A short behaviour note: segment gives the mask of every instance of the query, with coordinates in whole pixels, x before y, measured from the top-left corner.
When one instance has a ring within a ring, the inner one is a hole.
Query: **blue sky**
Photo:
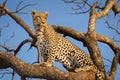
[[[22,6],[23,5],[30,3],[37,3],[37,5],[35,6],[29,7],[23,10],[23,12],[28,12],[28,14],[15,14],[20,17],[34,30],[32,21],[31,12],[32,10],[36,10],[40,12],[45,12],[46,10],[49,14],[48,21],[49,24],[61,25],[70,27],[73,29],[78,30],[76,31],[86,32],[87,30],[89,18],[89,14],[79,15],[73,15],[68,13],[73,12],[71,8],[76,6],[68,4],[66,4],[61,0],[27,0],[23,0]],[[3,25],[9,24],[9,27],[7,28],[3,27],[5,28],[3,29],[0,38],[0,44],[3,44],[5,40],[10,38],[10,37],[14,32],[14,39],[13,37],[10,41],[6,42],[6,46],[10,46],[12,48],[16,48],[22,40],[29,38],[30,38],[28,34],[26,33],[24,29],[23,29],[12,19],[7,15],[5,17],[1,17],[0,20],[0,26],[5,26]],[[24,61],[28,63],[32,63],[36,61],[37,59],[37,52],[35,48],[30,49],[32,50],[27,51],[30,45],[29,43],[25,45],[24,45],[20,52],[19,52],[17,56]],[[101,34],[112,38],[113,36],[117,37],[120,35],[118,35],[113,31],[107,28],[105,24],[103,19],[99,19],[96,24],[96,31]],[[98,42],[99,44],[100,49],[103,57],[109,59],[111,62],[114,55],[111,49],[105,44]],[[15,9],[16,5],[21,1],[19,0],[14,0],[14,3],[13,0],[8,0],[7,6],[11,11],[15,11]],[[87,49],[85,47],[84,48],[82,43],[75,40],[69,37],[66,37],[69,39],[75,44],[81,48],[83,50],[88,53]],[[118,74],[120,74],[120,65],[119,68],[118,68],[115,80],[120,80],[120,78]],[[10,75],[4,75],[6,76],[2,79],[5,80],[9,80],[11,79]],[[64,69],[63,68],[60,63],[55,63],[55,66],[59,67],[60,69]],[[105,61],[105,65],[109,65],[109,67],[111,63]],[[15,80],[17,80],[20,78],[17,74],[15,77]],[[120,46],[120,43],[115,43],[119,46]],[[0,0],[0,4],[2,1],[4,0]],[[112,11],[110,15],[113,15]],[[116,20],[111,20],[112,22]],[[1,51],[1,47],[0,49]]]

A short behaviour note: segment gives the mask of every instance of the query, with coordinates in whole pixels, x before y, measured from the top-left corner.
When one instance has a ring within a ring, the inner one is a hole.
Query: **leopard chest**
[[[47,51],[49,47],[48,46],[47,42],[43,40],[38,40],[38,42],[37,42],[40,47],[42,51],[42,52],[46,52],[46,49]]]
[[[48,50],[48,42],[46,40],[43,32],[38,32],[37,35],[37,43],[39,47],[41,54],[44,54],[42,53],[47,54]]]

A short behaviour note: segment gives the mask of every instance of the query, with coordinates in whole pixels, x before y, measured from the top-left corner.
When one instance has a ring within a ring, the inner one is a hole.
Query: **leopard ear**
[[[48,17],[48,12],[45,12],[46,18]]]
[[[36,11],[34,10],[32,10],[32,15],[35,15]]]

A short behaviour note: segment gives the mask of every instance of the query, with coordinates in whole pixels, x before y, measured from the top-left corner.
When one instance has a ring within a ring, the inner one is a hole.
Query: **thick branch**
[[[96,3],[98,2],[94,3],[91,9],[90,13],[90,17],[89,21],[88,30],[87,35],[86,33],[85,43],[90,53],[92,59],[94,63],[103,74],[104,80],[105,78],[105,70],[102,58],[100,50],[98,46],[97,40],[96,37],[95,27],[96,23],[97,16],[96,15],[95,9],[98,3]]]
[[[95,25],[96,19],[98,19],[103,17],[107,15],[111,9],[116,13],[120,12],[120,8],[118,7],[117,6],[116,2],[113,0],[109,0],[111,1],[107,1],[107,2],[104,9],[103,10],[99,12],[95,12],[95,9],[97,5],[97,3],[94,4],[91,10],[90,16],[91,15],[90,17],[89,28],[90,31],[94,31],[95,29]]]
[[[88,36],[85,36],[85,33],[82,33],[69,28],[67,28],[64,26],[56,26],[52,25],[55,30],[59,33],[65,34],[67,36],[69,36],[79,41],[82,41],[85,45],[84,38]],[[114,41],[109,38],[105,36],[99,35],[101,34],[96,34],[96,40],[104,43],[109,45],[114,52],[115,54],[119,48],[120,49],[116,44]],[[90,43],[92,43],[91,40]],[[66,33],[66,32],[67,32],[68,33]],[[79,37],[79,35],[80,35],[80,36]],[[81,35],[82,35],[82,36],[81,37]],[[94,42],[94,41],[93,40],[93,42]]]
[[[119,60],[120,60],[120,50],[117,50],[117,51],[113,59],[111,69],[110,73],[108,78],[111,80],[115,80],[114,79],[116,72]]]
[[[80,32],[72,29],[65,26],[53,25],[52,25],[56,32],[63,34],[66,34],[64,35],[69,36],[79,41],[82,41],[84,44],[85,33]],[[117,50],[120,49],[113,40],[105,36],[98,34],[96,34],[96,37],[97,41],[103,42],[104,43],[110,46],[113,51],[114,51],[115,54]]]
[[[115,2],[112,8],[115,13],[119,13],[120,11],[120,7],[118,7],[116,2]]]
[[[0,65],[1,63],[0,68],[3,68],[1,65],[5,65],[7,67],[9,66],[10,67],[16,71],[20,76],[34,78],[44,78],[50,80],[89,80],[87,79],[91,80],[95,80],[95,76],[93,72],[89,71],[84,72],[82,71],[77,73],[69,72],[64,72],[54,67],[43,67],[39,65],[31,65],[23,62],[23,61],[12,55],[4,53],[5,52],[0,51]],[[85,77],[88,76],[90,77]]]
[[[0,8],[3,10],[17,22],[15,23],[18,23],[21,27],[25,29],[30,36],[34,39],[36,39],[35,34],[35,33],[23,20],[18,17],[8,9],[2,5],[0,3]]]
[[[109,45],[114,52],[115,54],[117,50],[120,49],[113,40],[105,36],[103,36],[99,34],[96,35],[98,36],[96,36],[98,41],[102,42]]]
[[[64,34],[65,36],[69,36],[79,41],[82,41],[83,42],[85,37],[85,33],[79,32],[72,29],[68,27],[64,26],[55,25],[51,25],[55,30],[56,32]]]
[[[105,76],[105,71],[103,62],[100,52],[100,50],[99,50],[97,42],[95,29],[96,21],[98,18],[101,18],[107,15],[112,8],[115,3],[115,1],[113,0],[111,0],[107,2],[104,9],[102,11],[98,12],[95,11],[95,9],[98,3],[97,2],[93,4],[93,5],[90,12],[90,17],[89,22],[87,35],[85,36],[87,36],[85,40],[86,44],[87,43],[86,47],[87,46],[90,53],[91,57],[93,60],[93,61],[95,64],[100,70],[101,71],[102,71]]]
[[[103,78],[104,76],[105,77],[105,71],[103,62],[102,58],[99,47],[98,46],[97,40],[95,35],[94,37],[95,33],[91,34],[92,33],[88,34],[90,33],[86,34],[85,42],[84,42],[88,49],[90,53],[90,55],[94,63],[103,74]],[[105,79],[105,78],[104,78],[104,79]]]
[[[109,3],[106,3],[105,7],[102,11],[98,12],[95,13],[97,19],[100,18],[101,18],[107,15],[112,8],[114,6],[115,2],[114,0],[110,0],[110,1],[107,2]]]

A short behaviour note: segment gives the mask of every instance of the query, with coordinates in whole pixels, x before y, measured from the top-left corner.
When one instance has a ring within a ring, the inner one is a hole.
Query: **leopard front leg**
[[[48,67],[52,67],[55,60],[55,54],[48,53],[48,54],[49,55],[45,56],[44,57],[45,60],[47,56],[47,60],[44,61],[46,62],[42,62],[42,64],[40,65]]]
[[[73,67],[75,67],[73,63],[69,62],[69,60],[65,60],[63,63],[63,65],[68,71],[73,72],[75,68]]]
[[[73,62],[66,56],[68,55],[58,54],[56,58],[57,61],[62,63],[65,68],[69,71],[74,71],[75,64],[74,66]]]

